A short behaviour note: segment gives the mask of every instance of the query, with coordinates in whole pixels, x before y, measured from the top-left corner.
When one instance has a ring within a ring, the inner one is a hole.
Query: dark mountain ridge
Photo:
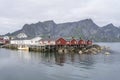
[[[120,41],[120,28],[113,25],[112,23],[102,27],[100,27],[93,22],[92,19],[87,19],[83,20],[74,22],[63,23],[57,24],[52,20],[41,22],[36,23],[32,24],[25,24],[22,29],[9,34],[10,35],[6,34],[6,35],[11,36],[16,36],[20,33],[25,33],[27,36],[32,37],[38,36],[47,37],[49,36],[54,37],[73,37],[78,38],[82,37],[84,39],[91,39],[95,41],[99,41],[100,43],[100,41],[109,42],[116,42]]]

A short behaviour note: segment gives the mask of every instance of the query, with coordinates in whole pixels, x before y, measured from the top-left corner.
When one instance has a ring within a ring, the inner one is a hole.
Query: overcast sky
[[[112,23],[117,26],[120,26],[120,22],[119,24],[120,18],[120,1],[118,0],[0,0],[0,34],[4,34],[8,32],[12,32],[21,28],[22,28],[23,25],[27,23],[35,23],[39,21],[52,20],[53,20],[57,23],[69,22],[74,21],[78,21],[84,19],[89,18],[93,19],[94,22],[100,26],[103,26],[109,23]]]

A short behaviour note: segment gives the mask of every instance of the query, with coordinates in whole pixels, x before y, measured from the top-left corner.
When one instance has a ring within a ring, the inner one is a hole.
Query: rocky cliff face
[[[120,29],[112,24],[109,24],[105,26],[100,28],[99,29],[97,33],[98,34],[95,34],[96,37],[95,38],[100,40],[97,41],[108,41],[106,42],[110,41],[111,42],[112,41],[117,42],[115,41],[120,41]]]
[[[114,24],[109,24],[105,26],[101,27],[100,27],[94,23],[91,19],[87,19],[79,21],[75,22],[72,22],[57,24],[53,21],[52,20],[50,21],[40,22],[33,24],[25,24],[22,29],[8,35],[11,36],[15,36],[19,34],[20,33],[24,33],[28,35],[26,36],[32,36],[30,37],[38,36],[47,37],[45,36],[58,37],[74,37],[78,38],[81,37],[87,39],[91,39],[95,41],[120,41],[120,28],[113,25]]]

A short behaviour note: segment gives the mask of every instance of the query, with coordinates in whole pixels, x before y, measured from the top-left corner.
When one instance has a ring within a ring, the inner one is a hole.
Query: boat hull
[[[29,50],[29,47],[25,46],[20,46],[19,45],[18,50]]]

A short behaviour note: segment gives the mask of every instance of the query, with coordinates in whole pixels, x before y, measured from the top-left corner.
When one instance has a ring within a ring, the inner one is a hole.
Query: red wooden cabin
[[[71,45],[77,45],[78,43],[79,42],[75,39],[72,39],[71,41]]]
[[[0,38],[0,43],[5,44],[7,44],[11,42],[8,40],[6,40],[2,38]]]
[[[86,41],[81,39],[82,40],[79,40],[78,44],[81,45],[85,45],[86,43]]]
[[[8,40],[4,40],[4,44],[9,44],[11,42]]]
[[[60,39],[56,40],[55,44],[56,42],[56,45],[66,45],[66,41],[67,42],[64,38],[58,38]]]
[[[92,41],[90,40],[88,40],[87,43],[87,45],[92,45]]]

